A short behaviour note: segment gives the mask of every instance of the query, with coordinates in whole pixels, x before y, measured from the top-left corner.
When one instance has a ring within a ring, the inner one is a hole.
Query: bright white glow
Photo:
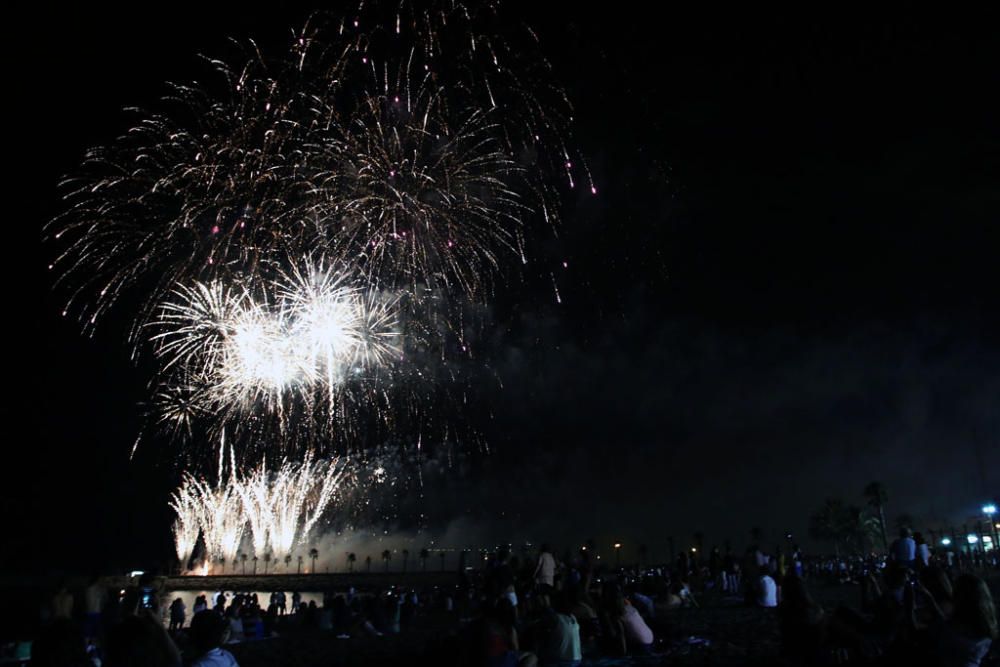
[[[973,534],[969,534],[968,536],[967,534],[967,542],[970,544],[975,544],[979,542],[979,540],[978,536]]]
[[[949,546],[952,544],[952,540],[947,537],[945,537],[941,539],[941,544],[944,546]]]
[[[181,382],[205,388],[197,394],[197,412],[209,414],[233,407],[247,407],[259,401],[277,411],[291,393],[310,395],[317,389],[323,390],[332,406],[346,381],[368,368],[383,366],[393,357],[399,357],[397,313],[399,300],[366,293],[347,284],[346,278],[318,262],[293,267],[290,272],[261,286],[262,296],[254,296],[246,286],[228,286],[218,281],[178,287],[173,292],[173,299],[162,305],[156,327],[162,330],[151,338],[164,365],[164,369],[182,369]],[[184,419],[188,413],[182,410],[176,418]]]
[[[310,455],[301,463],[283,462],[275,472],[269,472],[265,462],[245,475],[237,475],[232,467],[226,474],[224,456],[220,456],[219,482],[214,486],[187,473],[171,500],[171,506],[177,514],[175,525],[193,526],[194,536],[202,532],[210,560],[216,561],[234,564],[244,538],[248,538],[254,553],[259,559],[269,554],[279,557],[288,555],[305,540],[333,500],[346,474],[340,459],[314,461]]]
[[[983,506],[982,509],[983,513],[990,516],[996,514],[997,508],[995,504],[990,503]]]

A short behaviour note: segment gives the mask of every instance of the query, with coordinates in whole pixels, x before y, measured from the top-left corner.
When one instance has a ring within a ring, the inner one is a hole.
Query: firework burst
[[[67,209],[46,228],[59,249],[51,268],[68,297],[64,313],[79,316],[88,331],[115,307],[129,313],[129,339],[136,351],[149,341],[159,366],[152,388],[155,423],[164,430],[192,441],[213,441],[226,432],[236,442],[295,452],[346,453],[390,440],[439,441],[457,432],[441,404],[464,410],[470,399],[461,369],[471,356],[467,336],[477,327],[473,317],[512,270],[531,264],[533,243],[556,230],[562,192],[585,181],[596,194],[585,163],[569,149],[572,109],[529,27],[502,15],[499,3],[363,2],[339,17],[314,17],[276,54],[246,43],[233,58],[206,59],[210,73],[204,85],[174,84],[153,111],[134,110],[137,120],[124,136],[87,152],[80,169],[62,182]],[[236,534],[219,518],[210,520],[214,551],[227,551]]]
[[[389,374],[400,355],[396,299],[367,294],[321,263],[305,262],[261,289],[257,298],[246,290],[237,291],[217,283],[178,287],[150,326],[158,332],[150,336],[160,363],[159,415],[162,423],[190,432],[193,424],[206,415],[217,429],[224,429],[229,422],[244,421],[249,416],[284,427],[304,409],[329,415],[345,414],[344,396],[372,394],[382,371]]]
[[[208,558],[233,562],[245,541],[249,541],[253,553],[260,557],[269,554],[280,556],[288,555],[308,539],[316,525],[332,505],[347,475],[346,465],[338,458],[319,461],[310,456],[300,463],[285,461],[273,472],[268,471],[266,462],[244,474],[235,472],[230,451],[230,473],[224,471],[224,457],[220,456],[219,478],[215,486],[188,473],[183,476],[181,486],[172,496],[171,505],[177,515],[175,522],[177,541],[178,556],[183,561],[190,557],[199,533],[203,536]]]
[[[178,284],[252,281],[281,269],[283,258],[319,249],[378,288],[438,286],[470,296],[482,295],[508,255],[526,261],[525,231],[537,216],[553,224],[559,207],[550,172],[563,171],[572,185],[573,162],[565,143],[572,111],[538,52],[535,35],[521,26],[514,44],[490,33],[498,12],[495,3],[473,12],[460,3],[445,3],[422,13],[403,3],[394,17],[382,17],[378,3],[359,6],[355,18],[313,22],[295,35],[285,54],[266,58],[252,43],[235,65],[213,59],[214,86],[174,85],[157,112],[140,114],[139,123],[114,143],[89,151],[79,172],[63,181],[68,210],[48,227],[64,249],[53,265],[70,291],[68,306],[90,326],[129,291],[144,295],[135,323],[143,325]]]

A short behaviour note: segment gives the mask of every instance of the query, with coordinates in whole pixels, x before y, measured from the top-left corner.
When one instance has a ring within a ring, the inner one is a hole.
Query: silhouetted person
[[[185,622],[186,608],[181,598],[177,597],[173,601],[170,606],[169,613],[170,619],[169,630],[172,631],[182,628]]]
[[[215,611],[207,610],[198,613],[193,618],[189,630],[192,643],[198,656],[196,660],[192,663],[192,667],[239,667],[232,654],[220,647],[226,642],[229,626],[225,619]]]
[[[109,631],[106,638],[104,667],[180,667],[181,661],[179,652],[160,622],[146,611],[138,615],[128,617]]]
[[[74,599],[65,582],[61,581],[57,591],[52,600],[52,615],[53,619],[68,619],[72,618]]]

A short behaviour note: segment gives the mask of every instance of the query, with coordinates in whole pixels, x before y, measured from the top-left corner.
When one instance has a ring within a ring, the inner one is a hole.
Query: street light
[[[993,525],[993,533],[992,538],[990,541],[990,546],[992,550],[995,550],[1000,542],[1000,523],[996,523],[994,518],[997,513],[997,507],[995,503],[990,502],[983,505],[982,510],[983,513],[986,517],[988,526]],[[985,552],[985,544],[983,548]]]
[[[952,541],[949,537],[945,537],[940,540],[941,545],[946,546],[946,547],[952,545]]]
[[[620,557],[621,543],[615,542],[613,546],[615,550],[616,558],[616,568],[620,568]]]

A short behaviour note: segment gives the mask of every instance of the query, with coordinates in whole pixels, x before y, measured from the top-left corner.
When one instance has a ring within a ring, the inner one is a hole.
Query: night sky
[[[962,521],[1000,488],[1000,269],[996,260],[1000,209],[1000,44],[987,17],[833,15],[816,18],[788,15],[704,16],[583,10],[582,3],[526,3],[524,11],[576,106],[576,137],[593,170],[600,195],[568,194],[560,240],[541,252],[570,264],[558,277],[562,304],[556,303],[551,282],[533,277],[509,285],[494,303],[483,353],[503,383],[482,388],[495,419],[482,425],[493,453],[427,488],[424,508],[436,530],[463,516],[486,535],[563,542],[595,537],[659,545],[702,529],[709,544],[746,541],[753,524],[774,540],[787,529],[804,538],[808,515],[831,495],[860,504],[863,485],[876,478],[890,488],[889,514]],[[6,470],[2,501],[9,530],[1,558],[22,569],[64,569],[152,562],[170,553],[166,499],[178,473],[167,443],[153,444],[129,462],[148,376],[129,360],[120,321],[111,320],[90,340],[63,317],[46,268],[53,248],[41,244],[41,225],[60,210],[56,181],[76,166],[85,149],[127,129],[126,105],[153,106],[165,82],[202,76],[196,53],[222,53],[230,36],[278,46],[310,10],[262,12],[161,6],[121,12],[90,6],[9,20],[7,103],[7,239],[4,284],[9,289]]]

